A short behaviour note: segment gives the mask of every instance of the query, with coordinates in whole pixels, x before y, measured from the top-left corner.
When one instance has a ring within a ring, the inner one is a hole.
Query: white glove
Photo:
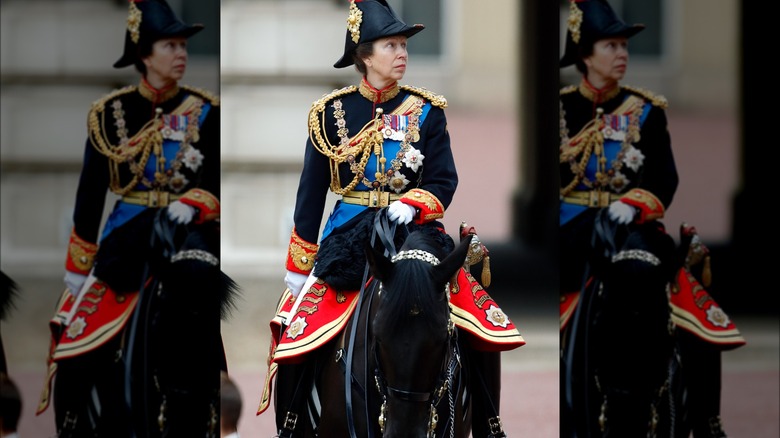
[[[168,217],[173,221],[180,224],[187,224],[191,222],[196,212],[196,208],[178,201],[174,201],[174,202],[168,205]]]
[[[632,206],[622,202],[618,200],[611,203],[608,211],[610,219],[620,224],[627,224],[633,221],[636,214],[636,208]]]
[[[412,220],[416,214],[416,210],[414,207],[404,203],[399,200],[397,200],[389,205],[388,210],[388,217],[391,221],[395,221],[399,224],[407,224],[412,221]]]
[[[87,278],[87,275],[80,274],[68,271],[66,271],[64,278],[64,282],[66,286],[69,290],[71,294],[75,296],[78,295],[81,289]]]
[[[302,274],[288,270],[284,280],[287,287],[295,298],[298,296],[302,288],[308,277],[308,275]]]

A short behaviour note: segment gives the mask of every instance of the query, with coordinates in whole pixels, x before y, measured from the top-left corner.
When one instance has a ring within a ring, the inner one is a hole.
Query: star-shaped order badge
[[[707,318],[713,325],[725,328],[730,324],[730,319],[722,309],[718,306],[712,305],[706,310]]]
[[[486,319],[492,324],[497,327],[506,328],[509,322],[509,320],[505,313],[499,308],[493,305],[491,305],[489,309],[485,310],[486,314]]]
[[[201,166],[204,157],[202,153],[197,149],[190,147],[184,154],[183,164],[192,171],[196,171]]]
[[[419,150],[411,146],[408,151],[405,152],[403,160],[402,160],[405,165],[410,168],[415,172],[416,172],[421,165],[425,157]]]
[[[622,160],[624,164],[635,172],[637,172],[642,165],[645,158],[644,154],[638,149],[630,145],[625,152]]]
[[[79,316],[70,323],[66,332],[66,334],[70,339],[74,339],[81,335],[84,331],[87,325],[84,316]]]
[[[286,332],[289,339],[294,339],[303,333],[308,324],[305,319],[305,317],[299,316],[291,323]]]

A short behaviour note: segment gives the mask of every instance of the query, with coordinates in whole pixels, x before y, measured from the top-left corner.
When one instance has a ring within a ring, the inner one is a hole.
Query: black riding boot
[[[121,387],[122,366],[118,361],[119,341],[118,337],[93,351],[82,355],[60,361],[54,383],[53,401],[57,434],[59,438],[110,437],[130,437],[129,417],[125,407],[123,397],[124,392]]]
[[[501,361],[500,352],[493,352],[477,351],[468,347],[468,351],[472,397],[472,437],[477,438],[497,438],[506,437],[499,414],[500,406],[501,376]]]
[[[687,411],[694,438],[726,438],[720,418],[721,378],[721,351],[712,345],[689,333],[679,330],[678,336],[683,373],[687,394]]]
[[[305,362],[298,364],[279,364],[276,376],[276,386],[274,400],[274,407],[276,415],[276,422],[278,433],[278,437],[283,438],[302,437],[305,429],[307,411],[306,402],[313,381],[310,366]]]

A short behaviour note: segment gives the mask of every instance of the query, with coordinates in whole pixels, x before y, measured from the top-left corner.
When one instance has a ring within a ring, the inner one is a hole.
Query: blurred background
[[[580,81],[575,71],[557,67],[568,6],[566,1],[389,0],[407,23],[423,23],[427,28],[409,41],[410,61],[404,83],[427,88],[448,98],[447,118],[461,183],[443,222],[452,236],[462,220],[474,226],[490,251],[494,284],[489,291],[517,325],[529,344],[504,354],[502,412],[505,428],[511,436],[558,437],[557,178],[558,88]],[[273,436],[273,413],[255,416],[265,373],[270,317],[283,286],[284,263],[307,131],[306,115],[312,102],[333,89],[359,82],[356,71],[331,67],[343,52],[348,2],[344,0],[168,0],[184,21],[204,23],[205,30],[190,40],[190,61],[184,83],[218,92],[222,99],[222,266],[243,288],[238,310],[222,326],[230,372],[244,395],[244,413],[238,430],[244,436]],[[756,179],[769,163],[757,154],[759,80],[752,80],[762,60],[744,50],[761,42],[748,39],[747,24],[761,16],[756,6],[735,0],[611,0],[626,22],[643,22],[648,28],[631,40],[631,59],[625,83],[649,89],[669,99],[669,123],[681,184],[664,221],[674,238],[682,221],[695,225],[713,254],[713,295],[740,327],[749,345],[724,354],[724,425],[733,436],[774,437],[780,435],[779,332],[776,308],[764,305],[753,292],[769,285],[750,271],[769,264],[750,250],[762,237],[750,221],[758,207],[744,200],[757,194]],[[34,417],[48,345],[48,321],[63,287],[64,259],[86,133],[86,116],[91,102],[115,88],[139,81],[133,69],[116,70],[110,67],[121,54],[127,10],[126,0],[1,0],[0,5],[0,182],[0,268],[19,283],[22,293],[16,308],[0,326],[12,377],[19,381],[25,396],[21,436],[44,437],[54,434],[52,411]]]

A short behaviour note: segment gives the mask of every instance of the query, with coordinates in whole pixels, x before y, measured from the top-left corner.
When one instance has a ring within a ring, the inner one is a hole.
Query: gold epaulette
[[[562,95],[569,94],[578,90],[578,86],[574,85],[569,85],[560,89],[559,94],[560,95]]]
[[[129,85],[122,88],[113,91],[92,102],[91,112],[96,111],[102,112],[105,107],[107,102],[119,96],[126,94],[132,93],[136,91],[138,87],[135,85]]]
[[[181,88],[190,92],[198,95],[203,98],[207,100],[214,106],[220,106],[220,98],[212,93],[204,89],[196,87],[185,85],[181,85]]]
[[[650,101],[653,105],[658,107],[665,110],[668,106],[668,102],[666,98],[662,95],[658,95],[648,90],[638,87],[627,85],[623,85],[620,87],[632,93],[640,96]]]
[[[357,91],[359,87],[352,85],[337,89],[336,89],[329,93],[325,94],[319,99],[313,102],[310,109],[310,113],[323,112],[327,104],[331,101],[335,99],[343,96]]]
[[[446,98],[442,95],[436,94],[424,88],[411,86],[407,85],[401,85],[400,88],[418,95],[424,98],[429,101],[435,106],[443,109],[447,107],[447,102]]]

